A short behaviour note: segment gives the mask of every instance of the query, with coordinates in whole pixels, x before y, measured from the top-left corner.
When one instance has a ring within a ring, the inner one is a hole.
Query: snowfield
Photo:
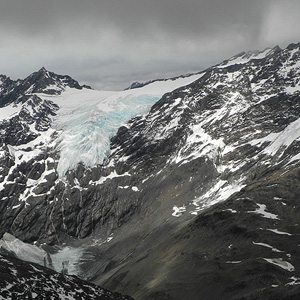
[[[45,100],[51,100],[59,106],[59,110],[54,118],[54,128],[59,131],[59,136],[56,141],[58,149],[60,150],[60,158],[57,169],[60,176],[64,176],[68,170],[74,169],[81,162],[88,166],[92,166],[103,163],[109,154],[110,138],[114,136],[119,128],[127,123],[134,116],[146,114],[150,109],[152,105],[160,99],[162,95],[175,89],[190,84],[199,78],[204,74],[199,74],[187,77],[153,82],[143,87],[134,89],[117,92],[109,91],[99,91],[87,89],[78,90],[72,88],[68,88],[59,95],[38,94],[39,97]]]

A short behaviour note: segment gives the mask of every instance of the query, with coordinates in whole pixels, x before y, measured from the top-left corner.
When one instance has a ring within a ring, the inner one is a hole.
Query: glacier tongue
[[[87,166],[92,166],[103,163],[109,154],[110,146],[110,138],[114,136],[119,128],[127,123],[132,117],[146,113],[150,110],[151,106],[161,98],[164,93],[169,92],[179,87],[189,84],[203,75],[199,74],[183,78],[154,82],[141,88],[119,92],[103,91],[99,91],[87,89],[77,90],[68,87],[62,94],[53,96],[44,94],[39,94],[40,97],[55,102],[60,108],[54,120],[55,127],[60,133],[57,140],[57,147],[60,152],[60,158],[58,164],[57,170],[60,176],[64,176],[68,170],[74,169],[80,162]]]

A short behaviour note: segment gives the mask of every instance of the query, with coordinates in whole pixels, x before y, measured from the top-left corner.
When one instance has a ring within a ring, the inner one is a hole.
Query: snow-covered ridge
[[[216,66],[219,68],[223,68],[238,64],[244,64],[249,62],[250,60],[255,59],[262,59],[271,54],[274,52],[276,48],[272,49],[268,48],[263,51],[255,51],[243,52],[239,54],[234,56],[228,60],[227,60]]]

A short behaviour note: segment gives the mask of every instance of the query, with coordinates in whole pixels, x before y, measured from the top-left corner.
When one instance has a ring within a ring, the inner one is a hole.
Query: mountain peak
[[[52,72],[50,72],[43,66],[44,67],[41,67],[38,71],[33,73],[34,75],[36,73],[42,75],[50,75],[48,74]]]
[[[89,86],[85,85],[80,85],[76,80],[71,77],[67,75],[59,75],[53,72],[49,71],[43,66],[38,71],[34,72],[28,76],[24,80],[20,79],[16,81],[11,80],[10,78],[4,75],[0,75],[0,108],[12,102],[18,102],[23,101],[24,95],[27,100],[29,95],[36,93],[42,93],[52,95],[59,95],[68,88],[82,89],[84,88],[89,89],[93,89]]]
[[[42,68],[28,76],[24,81],[25,85],[28,86],[28,92],[33,93],[59,94],[64,91],[68,87],[78,89],[86,88],[91,89],[91,87],[85,85],[81,86],[76,80],[71,77],[67,75],[59,75],[53,72],[49,71],[43,66]]]
[[[141,87],[145,84],[143,83],[141,83],[137,81],[134,81],[129,87],[125,88],[125,90],[129,90]]]

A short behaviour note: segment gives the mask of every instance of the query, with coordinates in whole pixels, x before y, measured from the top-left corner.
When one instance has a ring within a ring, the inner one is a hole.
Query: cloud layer
[[[122,89],[135,80],[143,81],[159,77],[167,77],[200,70],[219,62],[243,50],[260,49],[277,45],[286,46],[289,42],[300,42],[300,23],[298,15],[300,4],[299,0],[254,0],[250,1],[240,0],[154,0],[150,1],[138,0],[58,0],[45,1],[37,0],[2,0],[0,12],[0,32],[1,48],[0,73],[6,74],[14,78],[24,77],[43,66],[52,71],[62,74],[69,74],[82,83],[89,84],[96,88],[113,89]]]

